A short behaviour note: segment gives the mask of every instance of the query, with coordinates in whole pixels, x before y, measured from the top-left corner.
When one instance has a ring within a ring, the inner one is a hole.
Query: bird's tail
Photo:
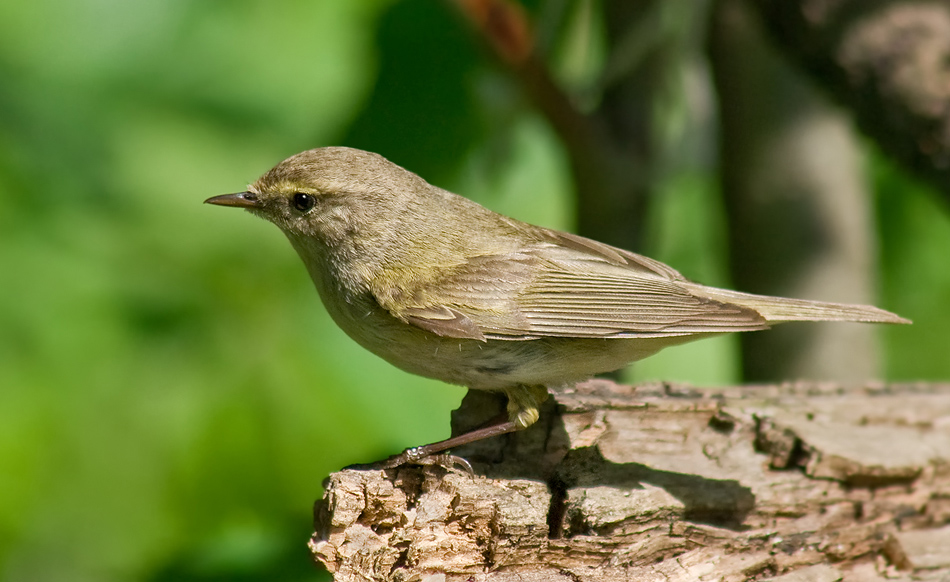
[[[873,306],[835,303],[767,296],[758,295],[697,285],[697,289],[691,290],[696,294],[717,301],[734,304],[753,309],[769,322],[806,321],[841,321],[879,323],[908,324],[912,321],[887,311]]]

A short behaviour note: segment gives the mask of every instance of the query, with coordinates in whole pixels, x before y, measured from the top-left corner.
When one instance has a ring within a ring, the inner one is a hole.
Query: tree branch
[[[453,0],[455,5],[520,85],[524,93],[557,133],[569,156],[578,195],[577,212],[578,232],[624,248],[638,249],[642,243],[643,225],[658,162],[653,102],[664,85],[659,79],[671,72],[662,42],[654,43],[624,63],[624,74],[603,87],[600,103],[594,111],[584,112],[577,108],[574,97],[558,83],[539,54],[527,15],[518,4],[509,0]],[[606,3],[608,43],[611,49],[629,38],[627,32],[642,23],[660,2],[634,3],[622,1]]]

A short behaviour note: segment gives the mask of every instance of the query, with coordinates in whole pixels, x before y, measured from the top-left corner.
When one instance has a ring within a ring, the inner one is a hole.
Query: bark
[[[584,383],[552,399],[540,422],[524,432],[479,443],[460,453],[474,463],[475,477],[431,465],[383,471],[342,471],[329,477],[324,498],[315,505],[315,532],[309,547],[338,580],[517,580],[521,581],[712,580],[946,580],[950,575],[950,385],[842,385],[805,383],[701,389],[663,384],[628,387],[600,380]],[[455,433],[494,415],[502,405],[492,394],[470,393],[454,416]]]
[[[801,0],[793,1],[755,0],[752,4],[757,8],[776,43],[854,114],[858,124],[883,150],[915,174],[929,181],[950,203],[950,5],[944,0]]]
[[[762,294],[864,304],[876,304],[876,240],[870,192],[865,180],[860,149],[845,113],[833,106],[799,73],[782,60],[769,46],[757,18],[744,0],[720,0],[715,3],[709,38],[709,52],[719,101],[721,182],[729,220],[730,262],[734,285],[741,290]],[[816,378],[846,381],[880,376],[875,327],[859,325],[812,324],[783,326],[767,334],[741,335],[744,380],[759,382],[788,378]]]

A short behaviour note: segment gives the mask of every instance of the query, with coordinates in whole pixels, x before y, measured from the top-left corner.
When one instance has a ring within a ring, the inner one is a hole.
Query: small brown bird
[[[377,466],[391,467],[482,438],[529,427],[537,420],[539,407],[552,389],[622,367],[667,347],[725,332],[766,330],[771,324],[790,321],[838,321],[909,323],[906,319],[875,307],[761,296],[699,285],[658,261],[579,236],[535,226],[499,214],[433,185],[378,155],[340,146],[305,151],[278,164],[242,192],[209,198],[206,203],[243,208],[276,224],[287,236],[305,264],[330,315],[347,334],[365,348],[405,371],[474,389],[506,392],[508,397],[508,420],[444,441],[404,451]]]

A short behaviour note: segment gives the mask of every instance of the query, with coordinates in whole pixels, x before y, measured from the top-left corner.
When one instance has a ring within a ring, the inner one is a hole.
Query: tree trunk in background
[[[735,288],[754,293],[854,303],[874,303],[876,245],[870,195],[864,176],[859,148],[847,117],[831,105],[774,53],[763,37],[759,23],[743,0],[716,1],[711,22],[709,47],[721,118],[720,150],[722,184],[729,222],[731,266]],[[854,324],[788,324],[766,333],[742,335],[743,370],[746,381],[764,381],[793,378],[816,378],[844,381],[880,376],[874,327]]]
[[[855,303],[873,303],[875,246],[869,199],[857,145],[846,120],[770,51],[744,3],[726,0],[716,3],[709,46],[720,103],[722,180],[730,223],[731,255],[735,287],[749,292]],[[509,0],[455,1],[460,9],[512,73],[536,107],[548,119],[568,153],[578,193],[578,232],[623,248],[641,249],[643,225],[654,190],[670,159],[670,145],[664,141],[660,103],[666,107],[689,52],[686,40],[698,36],[695,24],[702,21],[707,4],[653,0],[608,0],[603,3],[607,56],[597,104],[590,110],[579,109],[576,98],[553,77],[521,5]],[[802,377],[848,380],[878,376],[879,372],[874,327],[851,324],[788,324],[770,332],[743,336],[745,379],[756,381]]]
[[[888,154],[915,176],[930,181],[946,203],[950,203],[950,3],[945,0],[882,1],[852,0],[785,0],[752,0],[751,4],[762,18],[770,36],[788,57],[800,65],[837,100],[853,113],[856,124]]]

